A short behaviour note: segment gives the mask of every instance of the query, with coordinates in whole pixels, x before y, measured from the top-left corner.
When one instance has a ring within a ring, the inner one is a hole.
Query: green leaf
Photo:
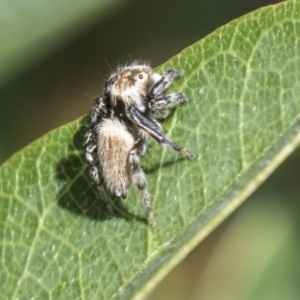
[[[114,199],[116,218],[108,218],[106,207],[99,198],[86,173],[82,147],[85,119],[80,119],[53,131],[16,154],[0,168],[1,215],[0,220],[1,260],[0,277],[2,297],[9,299],[26,299],[34,297],[38,299],[141,299],[208,234],[254,191],[295,148],[299,144],[300,82],[300,2],[295,0],[262,9],[230,23],[182,52],[155,71],[161,72],[170,67],[184,71],[184,76],[173,85],[172,90],[181,90],[188,96],[189,102],[177,109],[163,125],[164,129],[173,140],[195,152],[196,160],[188,161],[157,144],[150,143],[147,154],[141,161],[146,172],[157,224],[156,228],[150,228],[146,222],[146,212],[136,188],[132,188],[125,202]]]

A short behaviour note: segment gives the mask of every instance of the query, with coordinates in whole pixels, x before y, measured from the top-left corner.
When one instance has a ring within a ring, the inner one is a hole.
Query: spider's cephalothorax
[[[110,214],[113,214],[110,198],[106,191],[107,187],[113,195],[114,194],[121,198],[126,198],[127,192],[132,183],[136,184],[140,191],[142,199],[148,211],[148,220],[150,225],[154,226],[155,222],[148,192],[147,193],[145,175],[140,165],[140,157],[146,152],[146,138],[149,136],[158,142],[167,146],[172,149],[181,153],[190,159],[195,158],[192,153],[169,140],[163,133],[160,125],[156,119],[168,117],[169,113],[169,108],[187,100],[181,92],[165,94],[164,90],[172,83],[175,78],[180,76],[181,72],[171,69],[167,70],[163,75],[152,73],[152,69],[147,65],[135,62],[130,65],[118,69],[108,80],[105,85],[102,97],[96,99],[90,115],[89,126],[85,137],[86,159],[91,176],[100,194],[106,201]],[[95,156],[98,157],[101,173],[99,174]],[[102,178],[106,184],[106,187],[102,183]]]

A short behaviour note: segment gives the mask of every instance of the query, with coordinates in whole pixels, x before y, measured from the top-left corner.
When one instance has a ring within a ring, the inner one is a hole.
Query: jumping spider
[[[148,221],[150,226],[156,226],[149,195],[146,188],[146,177],[140,165],[140,157],[146,153],[146,140],[149,136],[159,143],[163,144],[172,149],[181,153],[189,159],[193,159],[194,155],[188,150],[177,145],[166,137],[163,133],[160,125],[156,119],[166,118],[169,114],[169,108],[186,101],[186,97],[180,92],[165,94],[164,90],[169,87],[176,78],[181,76],[181,72],[171,69],[167,70],[163,75],[152,73],[151,67],[136,61],[130,65],[120,68],[110,76],[104,87],[104,91],[102,97],[97,98],[91,111],[88,129],[85,136],[85,155],[90,174],[101,196],[105,201],[111,216],[113,212],[110,199],[99,177],[101,177],[112,194],[124,199],[133,181],[140,190],[142,199],[148,211]],[[99,174],[95,156],[98,158],[101,171],[101,175]]]

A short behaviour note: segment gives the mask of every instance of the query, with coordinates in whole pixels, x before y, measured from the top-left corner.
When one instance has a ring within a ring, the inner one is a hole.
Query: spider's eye
[[[143,75],[141,73],[139,76],[139,79],[143,79]]]

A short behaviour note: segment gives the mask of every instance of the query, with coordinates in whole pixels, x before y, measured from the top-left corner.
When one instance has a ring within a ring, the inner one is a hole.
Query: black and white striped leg
[[[144,173],[140,165],[140,163],[138,153],[138,148],[135,148],[131,150],[129,157],[129,161],[131,169],[132,177],[133,181],[137,186],[139,188],[142,199],[145,205],[148,212],[148,222],[151,227],[154,227],[156,223],[155,221],[151,203],[150,200],[149,194],[146,188],[146,178]]]
[[[173,107],[187,101],[185,100],[187,100],[184,94],[180,93],[172,93],[167,95],[162,94],[157,96],[150,101],[148,105],[150,112],[157,118],[162,118],[166,117],[169,113],[168,107]]]
[[[152,96],[158,95],[162,93],[163,91],[169,87],[176,78],[181,76],[182,72],[171,69],[168,69],[159,80],[155,83],[154,84],[149,91],[149,95]]]
[[[93,154],[97,149],[97,146],[92,144],[93,143],[88,143],[86,147],[85,154],[86,162],[87,162],[90,174],[91,177],[96,186],[101,198],[103,198],[107,205],[110,215],[113,215],[113,209],[111,203],[110,197],[107,194],[103,186],[100,181],[99,176],[98,168],[97,168]],[[89,140],[89,132],[87,133],[86,142],[90,141]],[[90,140],[92,140],[92,135],[90,135]]]
[[[174,150],[181,153],[189,159],[194,159],[195,155],[188,150],[179,146],[165,137],[157,123],[150,119],[137,109],[133,106],[129,108],[129,110],[130,116],[137,126],[146,132],[154,139],[158,142],[165,145]]]

